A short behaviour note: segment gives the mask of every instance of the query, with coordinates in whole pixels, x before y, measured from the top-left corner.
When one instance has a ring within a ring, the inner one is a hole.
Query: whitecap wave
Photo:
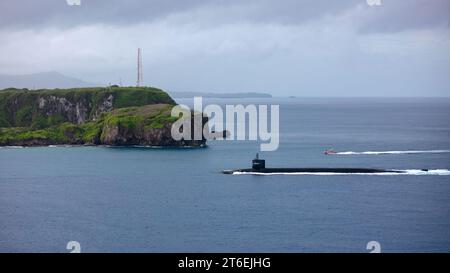
[[[441,153],[450,153],[450,150],[407,150],[403,151],[375,151],[355,152],[353,151],[339,152],[334,153],[337,155],[373,155],[394,154],[420,154]]]
[[[439,175],[446,176],[450,175],[450,170],[446,169],[432,169],[428,170],[414,169],[407,169],[405,170],[392,170],[392,172],[367,173],[348,173],[326,172],[295,172],[290,173],[285,172],[275,173],[246,172],[238,172],[240,171],[233,172],[233,175],[260,175],[264,176],[281,175],[304,175],[327,176],[334,176],[353,175],[376,176],[383,176],[406,175]]]

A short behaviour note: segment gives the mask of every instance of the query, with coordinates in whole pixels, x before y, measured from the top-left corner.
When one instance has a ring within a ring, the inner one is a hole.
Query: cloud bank
[[[384,0],[381,6],[369,7],[364,0],[335,1],[313,0],[297,1],[241,0],[217,1],[195,0],[173,1],[156,1],[82,0],[82,6],[68,6],[64,0],[3,0],[0,4],[0,74],[21,74],[48,71],[57,71],[92,82],[133,84],[135,80],[136,47],[142,47],[144,54],[144,83],[174,91],[227,92],[269,92],[276,95],[319,96],[450,96],[450,59],[450,0],[422,1]]]

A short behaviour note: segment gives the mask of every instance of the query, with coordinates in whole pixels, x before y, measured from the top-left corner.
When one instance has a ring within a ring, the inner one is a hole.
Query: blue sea
[[[207,148],[190,149],[71,147],[0,148],[0,252],[70,252],[65,247],[70,240],[80,242],[82,252],[370,252],[366,248],[368,241],[378,241],[382,252],[450,252],[450,246],[450,105],[450,99],[410,98],[306,98],[275,98],[271,99],[209,99],[203,103],[234,104],[280,104],[280,145],[278,151],[261,153],[268,167],[362,167],[410,170],[407,175],[224,175],[222,169],[248,168],[261,143],[253,141],[210,141]],[[330,148],[343,153],[324,156],[323,151]],[[436,170],[424,174],[420,169]],[[190,104],[188,99],[179,102]]]

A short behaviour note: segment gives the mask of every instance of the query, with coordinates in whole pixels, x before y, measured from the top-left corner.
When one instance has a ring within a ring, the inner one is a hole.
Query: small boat
[[[331,155],[336,154],[338,153],[331,149],[327,149],[329,150],[325,150],[324,153],[326,155]]]

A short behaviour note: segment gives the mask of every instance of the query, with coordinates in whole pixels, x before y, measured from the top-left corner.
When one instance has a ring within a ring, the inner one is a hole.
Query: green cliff
[[[6,89],[0,91],[0,146],[34,146],[68,144],[87,145],[141,145],[164,146],[200,146],[206,141],[176,141],[172,139],[170,133],[171,125],[176,119],[170,116],[171,109],[176,104],[169,95],[160,89],[145,87],[112,87],[110,88],[91,88],[69,89],[39,90],[33,91],[18,89]]]

